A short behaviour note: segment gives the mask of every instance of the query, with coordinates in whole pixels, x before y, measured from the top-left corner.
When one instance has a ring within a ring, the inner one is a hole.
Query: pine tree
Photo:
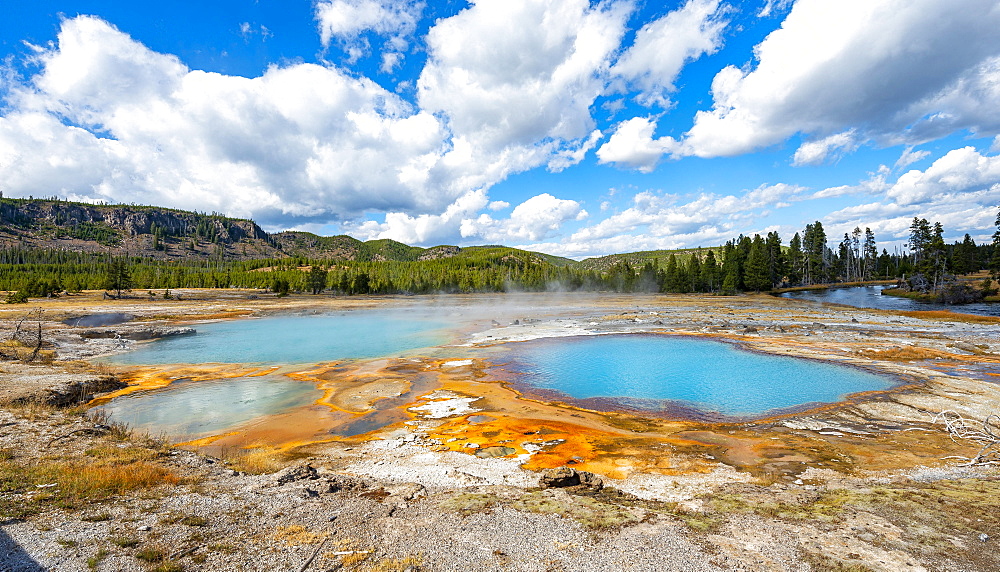
[[[721,286],[721,295],[735,295],[737,292],[737,284],[738,280],[735,267],[731,267],[725,276]]]
[[[877,259],[878,255],[875,236],[871,229],[866,227],[864,233],[865,237],[862,249],[863,262],[862,271],[862,279],[866,281],[872,279],[876,268]]]
[[[795,233],[790,241],[787,257],[788,263],[788,268],[787,273],[790,284],[800,284],[803,277],[803,262],[802,243],[799,233]]]
[[[134,281],[127,261],[121,257],[111,259],[107,266],[104,284],[105,289],[111,291],[115,291],[118,298],[121,298],[123,291],[130,291],[134,285]]]
[[[707,292],[714,292],[720,287],[719,280],[719,271],[714,252],[710,249],[701,265],[702,273],[702,277],[701,281]]]
[[[768,259],[768,271],[770,284],[769,288],[772,288],[779,284],[787,273],[787,268],[786,257],[782,251],[780,235],[777,232],[773,231],[768,233],[765,242],[766,251]]]
[[[745,266],[744,283],[746,288],[759,292],[763,290],[769,290],[771,287],[771,282],[768,267],[769,262],[765,242],[758,234],[753,237],[752,245]]]
[[[702,267],[698,253],[692,253],[689,259],[686,272],[689,282],[689,290],[693,292],[703,292],[704,288],[702,280]]]
[[[314,295],[321,293],[326,288],[327,280],[327,271],[322,268],[319,264],[312,264],[308,277],[308,286]]]

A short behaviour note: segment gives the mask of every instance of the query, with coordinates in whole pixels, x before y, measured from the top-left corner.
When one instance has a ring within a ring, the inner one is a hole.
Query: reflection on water
[[[896,384],[894,379],[855,368],[811,360],[749,352],[727,343],[689,338],[648,335],[610,335],[540,340],[516,345],[510,350],[514,357],[507,369],[520,375],[513,380],[516,387],[530,393],[534,390],[563,394],[579,400],[596,399],[652,410],[668,410],[679,406],[737,416],[751,416],[813,403],[834,402],[851,393],[886,389]]]
[[[140,345],[136,350],[112,358],[114,362],[123,364],[236,363],[304,364],[354,358],[368,358],[395,355],[408,350],[438,345],[445,340],[442,330],[444,324],[420,314],[359,312],[340,315],[290,316],[238,320],[199,325],[195,336],[178,336]]]
[[[797,291],[781,293],[781,297],[820,302],[847,305],[856,307],[904,311],[946,310],[958,313],[962,313],[991,316],[1000,316],[1000,304],[982,303],[959,305],[949,305],[921,302],[901,297],[880,295],[884,286],[868,286],[865,287],[831,288],[823,290]]]
[[[125,395],[93,409],[110,416],[113,421],[125,423],[130,427],[154,436],[161,436],[172,442],[187,441],[221,433],[254,419],[311,403],[323,395],[312,383],[297,381],[281,376],[261,376],[202,381],[180,380],[163,389]]]

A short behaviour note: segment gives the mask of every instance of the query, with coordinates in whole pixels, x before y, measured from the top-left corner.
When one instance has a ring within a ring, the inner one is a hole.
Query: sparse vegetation
[[[281,469],[285,464],[285,452],[275,448],[261,445],[245,449],[229,449],[223,452],[221,456],[232,469],[241,472],[251,474],[269,474]]]
[[[122,536],[114,536],[108,539],[113,544],[122,548],[133,548],[141,544],[141,541],[130,537]]]
[[[290,546],[297,546],[307,544],[314,544],[319,542],[330,535],[328,532],[314,532],[301,525],[290,525],[288,526],[279,526],[272,535],[275,540]]]
[[[87,558],[86,562],[89,569],[96,570],[100,564],[110,553],[109,551],[102,547],[92,556]]]
[[[440,506],[445,509],[454,511],[466,516],[487,511],[500,503],[501,499],[496,495],[484,493],[459,493],[448,498],[441,502]]]
[[[145,461],[131,462],[126,464],[104,460],[68,459],[20,459],[11,455],[6,455],[6,459],[0,458],[0,493],[8,493],[0,495],[0,518],[23,518],[40,511],[47,506],[76,507],[89,502],[102,501],[116,495],[166,484],[177,484],[181,480],[172,471],[160,465]],[[112,517],[105,510],[84,515],[83,519],[93,521],[107,520]],[[25,495],[25,491],[32,491],[32,495]]]
[[[159,547],[149,546],[137,550],[134,555],[139,560],[150,563],[156,563],[161,562],[166,558],[166,554],[165,550]]]

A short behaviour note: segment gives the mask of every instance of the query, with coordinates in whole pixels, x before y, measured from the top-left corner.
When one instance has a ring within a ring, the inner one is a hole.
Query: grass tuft
[[[315,532],[309,531],[306,527],[299,525],[289,525],[291,526],[278,527],[273,535],[274,539],[287,545],[292,546],[296,546],[308,544],[315,544],[321,541],[330,534],[326,532]]]
[[[87,562],[88,569],[92,570],[96,570],[99,564],[111,553],[102,547],[98,549],[96,553],[87,559],[86,564]]]
[[[260,446],[234,451],[224,451],[222,457],[230,468],[237,471],[250,474],[268,474],[276,472],[285,466],[285,456],[282,450]]]
[[[122,548],[133,548],[141,544],[140,540],[127,537],[123,536],[109,537],[109,541],[113,544]]]

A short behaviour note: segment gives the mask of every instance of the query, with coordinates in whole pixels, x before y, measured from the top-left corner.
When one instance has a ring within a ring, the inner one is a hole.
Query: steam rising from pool
[[[197,335],[168,338],[139,346],[135,351],[115,356],[112,361],[123,364],[230,363],[311,364],[334,360],[391,356],[410,350],[438,345],[445,340],[444,323],[430,318],[424,313],[400,311],[394,313],[365,311],[338,315],[288,316],[238,320],[197,325]]]

